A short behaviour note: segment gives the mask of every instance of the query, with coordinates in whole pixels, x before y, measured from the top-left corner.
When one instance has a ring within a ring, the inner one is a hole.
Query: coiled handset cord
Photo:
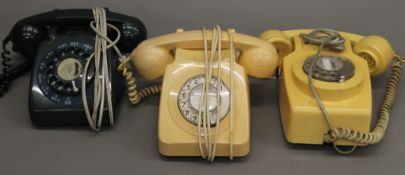
[[[8,35],[3,41],[2,46],[3,52],[1,53],[3,69],[2,68],[3,73],[0,78],[0,96],[2,96],[8,91],[9,77],[9,70],[10,70],[12,66],[9,62],[11,61],[11,58],[7,56],[11,54],[10,51],[8,51],[6,46],[10,40],[10,38]]]
[[[128,57],[124,59],[123,59],[117,69],[120,71],[125,78],[127,82],[128,90],[128,97],[130,102],[135,105],[136,104],[140,103],[144,98],[151,95],[160,94],[161,90],[162,90],[162,86],[161,84],[157,85],[154,85],[147,87],[144,88],[139,91],[137,89],[136,79],[135,78],[129,67],[130,58]]]
[[[3,40],[2,47],[3,50],[1,54],[2,59],[1,63],[3,66],[2,73],[0,76],[0,97],[1,97],[8,91],[10,82],[24,73],[28,71],[31,67],[32,60],[31,58],[27,58],[24,62],[17,66],[13,68],[14,67],[10,64],[11,60],[12,59],[8,56],[12,53],[7,49],[7,45],[11,40],[10,34]]]
[[[157,85],[143,89],[138,92],[136,88],[136,83],[128,64],[130,59],[121,53],[119,49],[116,45],[121,37],[119,29],[113,25],[107,23],[106,13],[104,8],[95,7],[93,10],[94,19],[96,20],[90,23],[90,28],[96,33],[95,52],[91,54],[85,66],[84,73],[84,77],[87,77],[88,68],[93,58],[94,60],[95,77],[94,84],[93,111],[90,115],[90,109],[88,105],[86,88],[87,84],[86,78],[83,78],[82,83],[82,98],[86,116],[90,127],[96,131],[100,131],[102,123],[105,97],[107,94],[107,101],[109,117],[109,124],[113,126],[114,122],[113,109],[111,93],[111,83],[108,75],[109,75],[107,51],[109,48],[113,48],[119,57],[120,64],[117,69],[121,72],[126,79],[128,86],[129,100],[134,104],[138,104],[141,100],[147,96],[160,93],[161,89],[161,85]],[[107,27],[113,30],[118,34],[114,41],[110,40],[107,35]]]
[[[221,106],[220,94],[221,80],[222,47],[221,44],[222,39],[221,35],[222,29],[217,25],[213,30],[211,48],[210,56],[208,56],[208,43],[207,34],[205,28],[202,29],[204,42],[205,78],[203,84],[201,95],[199,108],[197,129],[199,149],[202,157],[210,161],[214,161],[216,154],[217,144],[219,139]],[[214,134],[215,137],[213,142],[211,136],[211,116],[208,108],[209,104],[208,97],[209,90],[211,83],[213,69],[214,63],[214,58],[217,51],[218,55],[217,73],[216,94],[217,105],[216,116],[216,122]],[[233,47],[233,39],[232,35],[233,31],[229,30],[228,31],[230,46],[230,103],[231,101],[230,108],[230,151],[229,155],[230,159],[233,159],[233,118],[234,120],[233,111],[233,104],[232,100],[233,92],[233,65],[232,65],[235,61],[235,50]]]
[[[337,50],[342,50],[343,48],[344,40],[337,31],[329,29],[319,29],[307,34],[301,34],[305,42],[311,44],[318,44],[319,46],[315,59],[311,61],[308,77],[308,84],[312,94],[317,102],[329,127],[329,131],[324,136],[324,142],[329,143],[333,143],[333,146],[336,151],[342,154],[348,154],[353,152],[356,148],[354,145],[351,150],[345,151],[341,150],[336,144],[336,141],[341,140],[345,140],[354,142],[358,144],[376,144],[383,138],[388,125],[391,109],[394,102],[397,89],[401,80],[402,64],[405,60],[405,58],[397,55],[394,56],[394,62],[391,67],[392,72],[385,91],[384,98],[379,110],[378,120],[374,129],[370,132],[363,132],[348,128],[343,127],[333,128],[331,119],[317,92],[312,81],[312,74],[314,66],[319,58],[324,47],[328,47]],[[366,59],[368,64],[373,63]]]

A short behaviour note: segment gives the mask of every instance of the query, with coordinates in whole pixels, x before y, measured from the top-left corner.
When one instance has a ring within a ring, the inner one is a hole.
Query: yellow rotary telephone
[[[166,156],[201,156],[211,161],[217,156],[245,156],[250,151],[250,125],[248,79],[247,74],[258,79],[272,76],[277,66],[277,52],[273,45],[258,38],[238,33],[233,30],[222,31],[218,26],[213,30],[204,30],[184,31],[180,29],[175,33],[161,36],[144,41],[136,48],[130,56],[139,73],[147,79],[155,79],[163,76],[163,86],[161,94],[159,116],[159,128],[158,132],[160,153]]]
[[[327,29],[314,30],[307,29],[303,30],[290,30],[286,31],[270,30],[263,33],[261,38],[274,44],[278,51],[280,58],[279,63],[281,72],[280,81],[280,105],[281,117],[285,135],[290,143],[313,144],[333,143],[334,149],[341,153],[350,153],[358,146],[378,143],[384,135],[388,124],[389,114],[400,78],[403,59],[395,54],[389,42],[381,36],[364,36]],[[372,93],[370,77],[383,73],[390,64],[394,57],[395,61],[392,67],[392,74],[388,84],[384,100],[381,107],[376,127],[370,132],[370,125],[372,117]],[[342,150],[340,145],[353,147],[348,150]]]

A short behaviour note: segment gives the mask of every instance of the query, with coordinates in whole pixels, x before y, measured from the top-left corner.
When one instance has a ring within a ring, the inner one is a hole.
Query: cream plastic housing
[[[177,33],[169,34],[150,39],[143,42],[132,52],[131,57],[133,63],[142,76],[148,79],[155,79],[163,76],[163,84],[160,98],[158,130],[159,148],[160,153],[167,156],[201,156],[199,145],[198,127],[196,123],[190,122],[189,118],[186,119],[180,109],[179,102],[183,96],[184,83],[193,78],[200,76],[205,76],[205,72],[206,68],[204,50],[204,35],[201,30],[191,31],[184,31],[180,29]],[[265,78],[273,75],[277,66],[278,56],[275,48],[272,44],[258,38],[230,31],[233,37],[233,46],[241,53],[235,55],[236,62],[230,63],[230,46],[229,33],[222,31],[221,34],[221,67],[218,66],[218,51],[215,55],[212,71],[212,76],[219,77],[225,86],[229,88],[229,93],[233,95],[228,108],[229,110],[220,122],[211,128],[212,141],[214,141],[214,132],[219,125],[219,132],[216,152],[215,156],[230,156],[231,134],[233,139],[233,150],[232,155],[236,157],[244,156],[248,154],[250,150],[250,128],[249,87],[247,75],[259,78]],[[213,30],[206,30],[209,56],[213,35]],[[233,114],[233,124],[229,123],[231,122],[230,110]],[[216,73],[218,69],[222,70],[220,76]],[[231,75],[233,80],[232,89],[230,80]],[[232,63],[233,71],[229,67]]]
[[[163,82],[163,87],[160,100],[158,136],[159,138],[159,150],[162,155],[169,156],[201,156],[198,145],[198,141],[197,126],[183,118],[177,102],[180,90],[185,81],[192,77],[204,74],[205,67],[204,62],[204,55],[203,51],[197,50],[192,50],[178,49],[176,53],[176,58],[173,63],[169,64],[165,71]],[[233,101],[235,105],[229,109],[234,111],[234,126],[233,135],[234,139],[233,146],[233,156],[238,157],[247,155],[250,150],[250,123],[249,92],[248,79],[244,67],[234,62],[233,68],[234,84],[232,93],[234,93]],[[219,138],[217,146],[216,156],[229,156],[230,152],[229,148],[230,126],[230,114],[229,111],[220,123]],[[221,72],[221,78],[224,82],[226,87],[230,87],[229,76],[230,78],[229,65],[230,67],[228,50],[222,51]],[[217,58],[216,56],[213,69],[213,75],[217,77]],[[215,127],[211,128],[212,142],[214,139]]]

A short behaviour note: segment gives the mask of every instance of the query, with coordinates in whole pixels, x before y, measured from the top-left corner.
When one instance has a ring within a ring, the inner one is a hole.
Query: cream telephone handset
[[[274,44],[278,50],[280,57],[279,65],[281,70],[280,85],[280,110],[285,136],[290,143],[313,144],[332,143],[337,151],[343,153],[350,153],[358,146],[378,143],[384,135],[388,124],[389,114],[395,95],[396,90],[400,80],[403,58],[396,56],[389,42],[381,36],[364,36],[327,29],[320,29],[316,30],[290,30],[286,31],[270,30],[263,33],[261,38]],[[392,73],[387,86],[384,100],[381,106],[376,127],[370,132],[372,107],[371,84],[370,76],[378,75],[384,72],[391,63],[394,57],[395,61],[392,65]],[[351,150],[343,150],[337,145],[353,146]]]
[[[131,55],[132,61],[141,75],[147,79],[155,79],[163,76],[163,85],[161,94],[159,116],[159,149],[162,154],[168,156],[200,156],[212,161],[217,156],[243,156],[248,154],[250,148],[249,144],[250,140],[249,131],[250,125],[248,80],[246,74],[259,78],[263,78],[272,76],[277,66],[277,53],[273,45],[254,37],[238,33],[232,30],[224,31],[217,27],[213,30],[206,30],[184,31],[180,30],[176,33],[161,36],[144,41],[137,47]]]

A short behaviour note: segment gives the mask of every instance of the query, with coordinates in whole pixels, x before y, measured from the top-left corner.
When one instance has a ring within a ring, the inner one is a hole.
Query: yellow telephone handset
[[[260,37],[276,46],[280,56],[279,65],[282,71],[280,79],[280,102],[281,117],[285,135],[288,141],[293,143],[312,144],[332,143],[337,151],[343,153],[351,153],[355,147],[378,143],[384,135],[389,119],[389,114],[400,78],[403,59],[396,55],[388,41],[380,36],[363,36],[355,34],[325,29],[314,30],[310,29],[301,30],[289,30],[285,31],[271,30],[264,32]],[[394,57],[396,61],[392,66],[392,74],[389,81],[383,103],[380,109],[379,117],[376,127],[370,131],[372,104],[372,99],[370,75],[374,76],[383,73],[390,64]],[[355,146],[351,150],[343,151],[336,145]]]
[[[233,30],[223,31],[218,27],[213,30],[180,31],[176,33],[161,36],[144,41],[131,53],[131,58],[138,71],[147,79],[156,79],[163,75],[163,84],[160,101],[158,134],[159,138],[159,150],[161,154],[168,156],[201,156],[211,161],[217,156],[225,156],[236,157],[248,155],[250,148],[250,125],[249,92],[247,74],[259,78],[263,78],[272,76],[277,66],[278,56],[275,48],[272,44],[255,37],[237,33]],[[240,51],[238,55],[236,48]]]
[[[173,49],[178,48],[193,50],[200,49],[201,51],[204,47],[203,42],[203,36],[200,30],[193,31],[189,31],[173,33],[150,39],[143,42],[137,47],[131,55],[132,60],[139,73],[143,75],[145,79],[155,79],[161,77],[163,74],[167,65],[173,62],[174,58]],[[234,39],[233,39],[235,47],[242,50],[242,53],[239,59],[239,64],[243,66],[248,74],[254,77],[261,78],[272,76],[277,66],[274,61],[277,61],[277,54],[274,47],[265,42],[254,37],[238,33],[234,33]],[[223,37],[221,42],[224,49],[229,48],[229,38],[225,31],[221,32]],[[212,31],[208,31],[208,42],[212,42]]]

